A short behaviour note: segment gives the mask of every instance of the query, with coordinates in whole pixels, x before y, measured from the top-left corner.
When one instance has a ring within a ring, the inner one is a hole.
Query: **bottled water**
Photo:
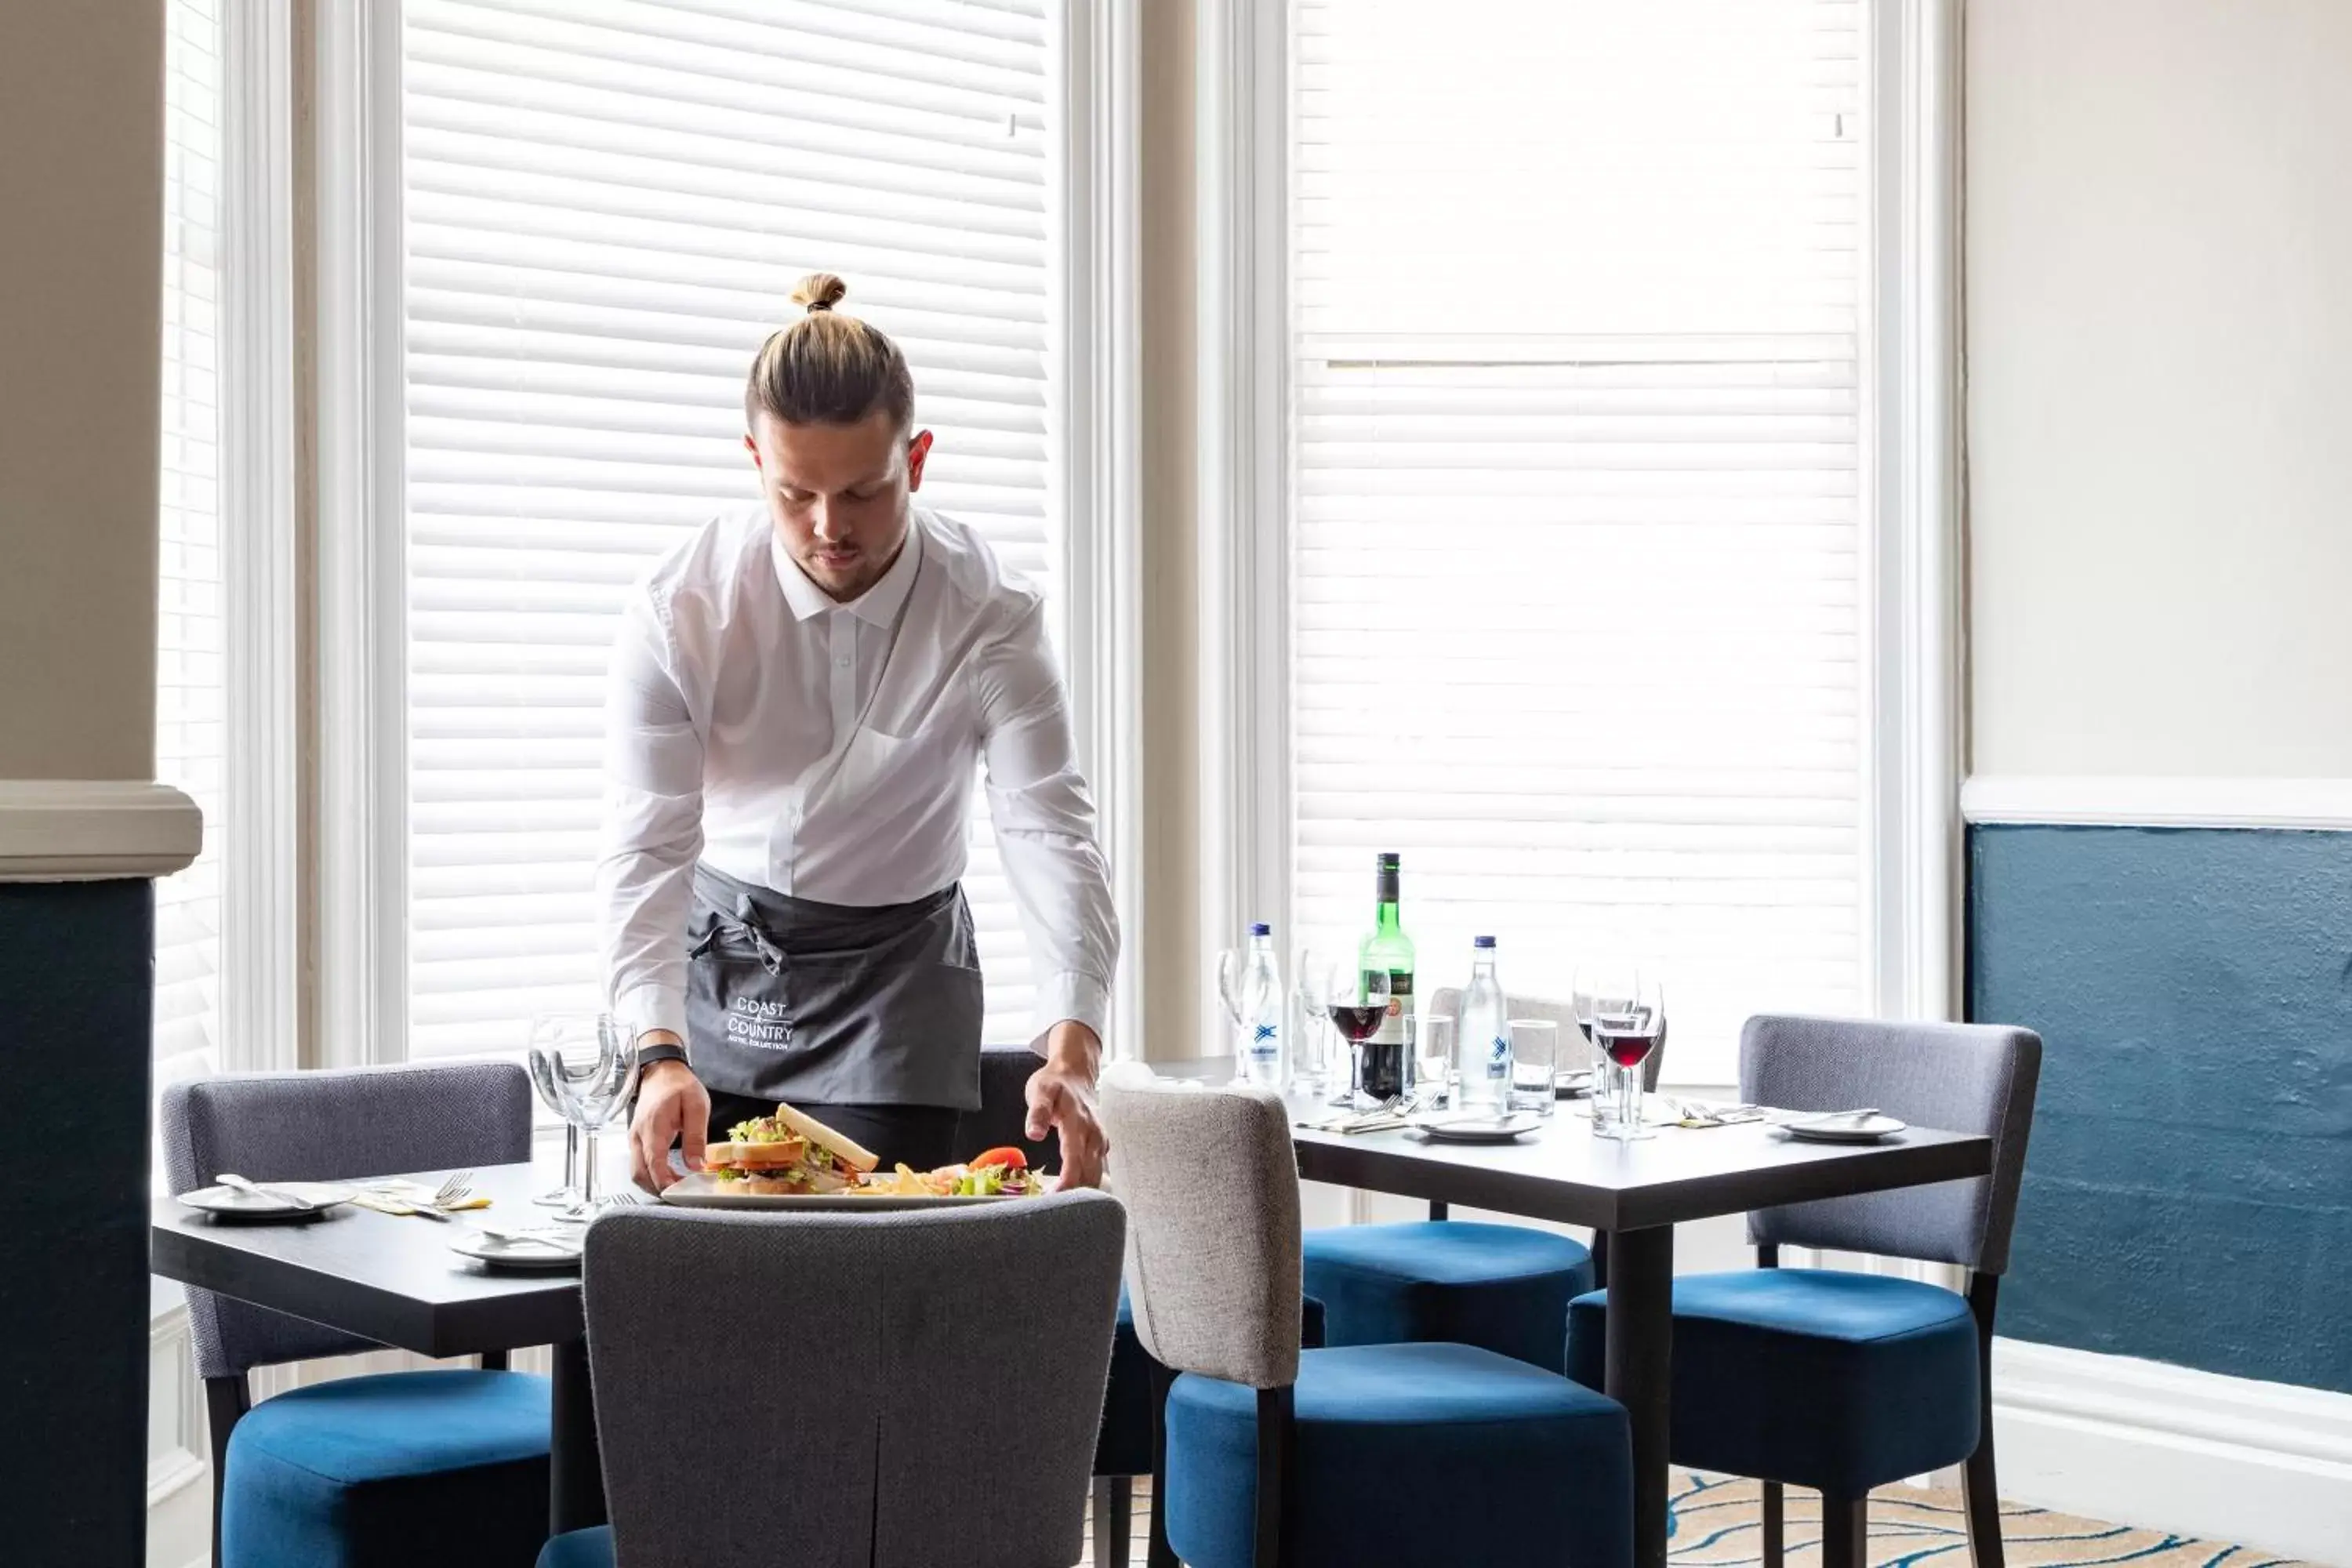
[[[1240,955],[1237,974],[1231,966],[1221,966],[1224,1002],[1240,1039],[1236,1077],[1251,1084],[1280,1092],[1286,1088],[1287,1057],[1284,1041],[1287,994],[1283,984],[1268,923],[1252,923],[1247,946]]]
[[[1506,996],[1496,977],[1494,937],[1475,937],[1472,977],[1461,998],[1455,1029],[1458,1082],[1455,1104],[1460,1108],[1502,1114],[1507,1108],[1514,1064]]]

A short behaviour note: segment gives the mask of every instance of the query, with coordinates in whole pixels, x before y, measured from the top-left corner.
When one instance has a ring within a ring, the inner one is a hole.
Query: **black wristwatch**
[[[688,1062],[688,1055],[685,1047],[669,1041],[638,1047],[636,1053],[637,1066],[640,1073],[656,1063],[665,1061]]]

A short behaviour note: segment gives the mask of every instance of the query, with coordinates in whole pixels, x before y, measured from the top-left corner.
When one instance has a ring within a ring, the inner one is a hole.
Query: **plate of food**
[[[707,1146],[702,1170],[690,1173],[661,1193],[663,1202],[684,1207],[753,1209],[831,1209],[872,1210],[995,1203],[1048,1191],[1042,1174],[1030,1171],[1024,1152],[1009,1146],[988,1150],[970,1160],[919,1173],[902,1163],[883,1173],[878,1157],[805,1112],[780,1103],[774,1114],[734,1125],[727,1141]]]

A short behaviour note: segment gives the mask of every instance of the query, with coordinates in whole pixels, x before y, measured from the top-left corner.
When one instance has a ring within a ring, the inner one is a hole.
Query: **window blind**
[[[1421,6],[1381,0],[1297,0],[1292,10],[1294,918],[1307,936],[1350,934],[1370,923],[1374,853],[1399,850],[1424,992],[1465,979],[1472,935],[1495,933],[1507,991],[1564,997],[1580,960],[1638,961],[1664,973],[1674,1029],[1668,1072],[1683,1081],[1731,1081],[1740,1022],[1762,1009],[1858,1010],[1865,999],[1866,512],[1860,499],[1863,5],[1846,0],[1462,0],[1433,28]]]
[[[222,897],[220,873],[223,772],[225,761],[218,374],[222,46],[217,0],[171,0],[166,8],[166,51],[156,777],[189,794],[205,821],[203,851],[190,868],[156,882],[154,1025],[155,1087],[219,1070]]]
[[[1055,197],[1048,125],[1059,104],[1047,0],[942,5],[884,0],[409,0],[404,57],[409,611],[411,1054],[429,1057],[520,1049],[534,1011],[598,1005],[593,874],[599,814],[602,678],[626,585],[657,555],[718,510],[758,495],[740,440],[742,380],[763,337],[787,320],[793,281],[820,268],[849,279],[848,308],[893,335],[911,361],[921,422],[939,434],[921,500],[981,528],[1005,563],[1053,592],[1058,498],[1052,471]],[[991,1038],[1026,1039],[1033,981],[1014,909],[981,807],[965,885],[980,931]]]

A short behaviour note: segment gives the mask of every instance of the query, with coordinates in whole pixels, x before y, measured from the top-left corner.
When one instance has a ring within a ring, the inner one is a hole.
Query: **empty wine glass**
[[[526,1058],[535,1088],[580,1134],[582,1144],[581,1172],[574,1202],[562,1212],[562,1218],[585,1222],[611,1203],[597,1194],[598,1133],[628,1102],[638,1078],[635,1031],[609,1015],[595,1015],[584,1037],[577,1029],[561,1045],[532,1047]]]
[[[1317,950],[1308,947],[1298,953],[1294,973],[1294,1001],[1302,1019],[1292,1067],[1293,1086],[1309,1099],[1319,1098],[1328,1091],[1337,1052],[1331,1050],[1331,1027],[1327,1010],[1336,974],[1333,965]]]
[[[594,1039],[599,1016],[588,1013],[541,1013],[530,1018],[526,1043],[529,1053],[553,1052],[557,1060],[583,1058]],[[565,1143],[562,1184],[530,1200],[536,1205],[571,1210],[579,1205],[580,1128],[567,1118],[551,1080],[542,1083],[536,1070],[532,1075],[534,1086],[547,1110],[564,1120]]]

